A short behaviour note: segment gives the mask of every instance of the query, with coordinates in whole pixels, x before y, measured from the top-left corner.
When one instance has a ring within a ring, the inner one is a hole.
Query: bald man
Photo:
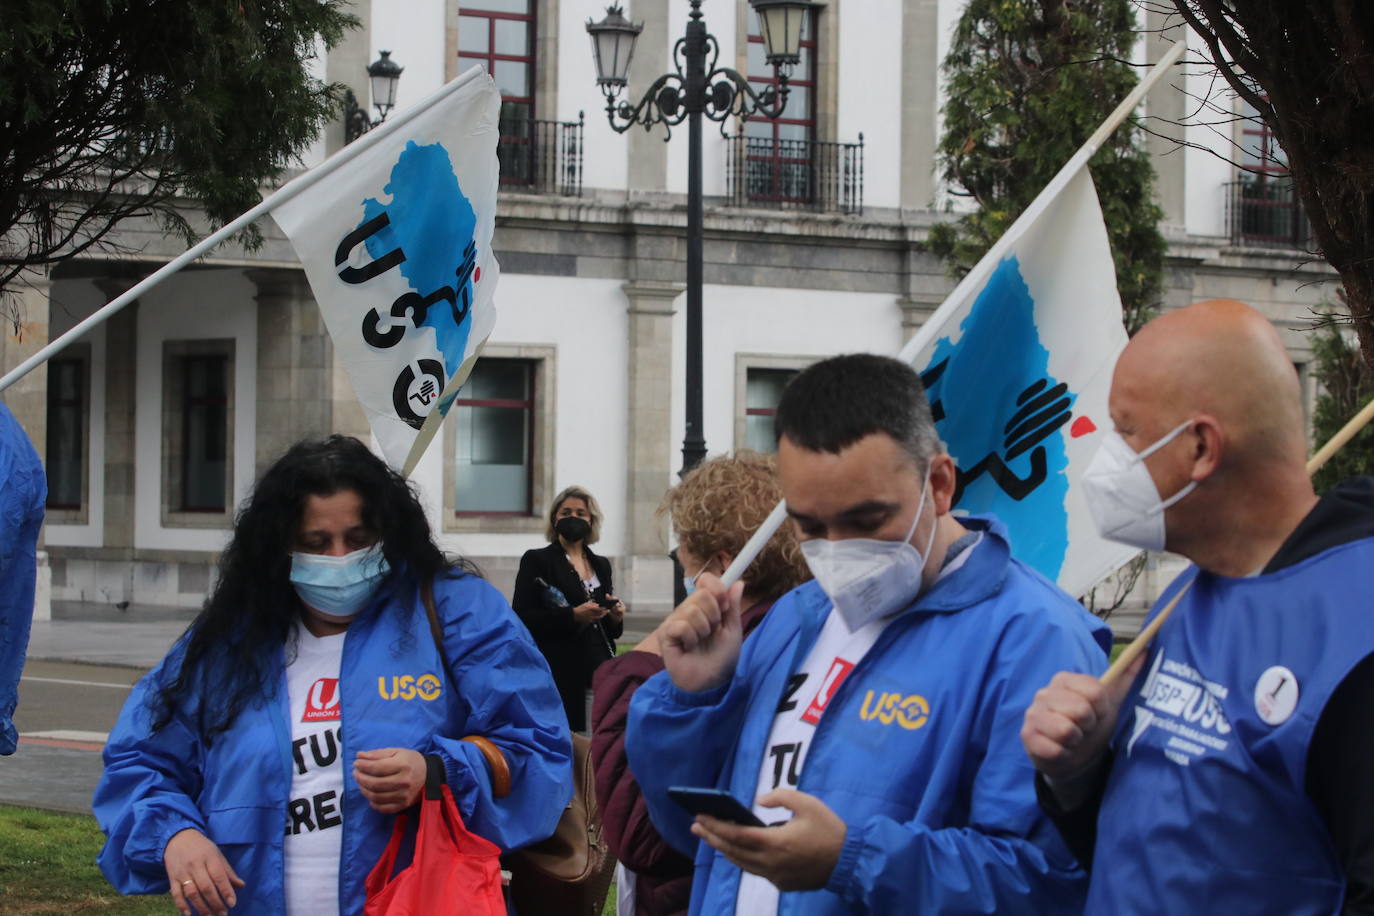
[[[1146,325],[1127,346],[1115,369],[1109,405],[1115,427],[1084,478],[1090,508],[1103,535],[1143,548],[1178,552],[1194,563],[1165,591],[1152,615],[1183,594],[1147,652],[1110,688],[1083,674],[1061,673],[1037,695],[1025,718],[1022,741],[1036,769],[1040,802],[1091,876],[1087,914],[1374,914],[1374,478],[1356,478],[1318,499],[1305,469],[1306,449],[1299,383],[1281,341],[1264,316],[1238,302],[1215,299],[1167,314]]]

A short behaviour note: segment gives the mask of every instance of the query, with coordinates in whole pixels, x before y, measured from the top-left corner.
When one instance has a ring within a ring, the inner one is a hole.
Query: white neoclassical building
[[[503,267],[496,328],[474,379],[415,475],[446,549],[472,557],[507,592],[520,554],[542,540],[542,515],[553,492],[575,482],[595,492],[607,515],[600,549],[614,560],[620,593],[638,610],[666,609],[671,588],[666,525],[653,511],[682,461],[686,137],[609,129],[584,24],[605,14],[599,0],[357,0],[362,27],[314,66],[368,99],[366,65],[385,49],[403,68],[398,103],[404,107],[475,63],[489,69],[504,92],[501,195],[495,246]],[[811,15],[785,118],[736,125],[730,140],[708,129],[705,146],[704,429],[709,452],[770,445],[771,410],[788,375],[818,357],[845,351],[895,352],[952,285],[922,243],[945,203],[934,172],[941,92],[938,69],[962,0],[830,0]],[[261,469],[299,437],[335,432],[369,435],[294,254],[269,222],[265,247],[252,254],[226,246],[129,307],[4,395],[45,455],[52,485],[45,538],[54,600],[195,607],[204,599],[236,507]],[[1311,358],[1303,329],[1309,308],[1331,294],[1335,274],[1302,252],[1305,223],[1281,188],[1239,184],[1236,167],[1200,147],[1264,147],[1269,137],[1240,126],[1174,130],[1197,147],[1151,137],[1169,252],[1166,305],[1231,295],[1265,310],[1282,332],[1300,369]],[[179,252],[177,243],[146,226],[125,226],[118,258],[94,254],[64,263],[23,293],[21,325],[5,327],[4,362],[10,367]],[[643,24],[631,71],[631,95],[671,68],[671,48],[687,23],[687,0],[632,0],[626,14]],[[735,68],[762,84],[768,79],[753,14],[744,0],[707,0],[706,22]],[[1176,121],[1193,102],[1173,88],[1156,91],[1148,112]],[[1195,69],[1173,82],[1195,97],[1217,90],[1209,76]],[[339,122],[308,155],[309,166],[345,143]],[[1155,59],[1182,30],[1141,42],[1141,57]]]

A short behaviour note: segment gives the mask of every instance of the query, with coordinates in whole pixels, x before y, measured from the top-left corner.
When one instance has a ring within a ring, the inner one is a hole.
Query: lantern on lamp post
[[[352,89],[346,89],[344,94],[345,128],[345,137],[347,144],[352,142],[374,127],[382,123],[395,106],[399,79],[404,69],[390,58],[390,51],[381,50],[379,59],[368,65],[366,69],[369,79],[369,85],[372,102],[379,112],[379,116],[375,122],[358,103]]]
[[[780,117],[787,103],[789,70],[799,61],[803,18],[822,3],[805,0],[749,0],[759,17],[768,62],[774,69],[778,84],[756,93],[745,77],[730,67],[717,66],[721,49],[715,37],[705,30],[700,0],[692,0],[685,36],[676,42],[672,56],[676,71],[656,78],[636,104],[617,99],[627,85],[634,44],[643,26],[629,21],[618,4],[608,8],[604,20],[588,23],[599,84],[607,101],[607,114],[611,127],[622,134],[635,125],[649,129],[661,123],[670,137],[672,128],[687,120],[689,140],[688,163],[686,294],[686,429],[683,445],[683,474],[697,465],[705,455],[702,416],[702,366],[703,200],[701,116],[720,123],[724,135],[727,119],[760,115],[770,118]]]

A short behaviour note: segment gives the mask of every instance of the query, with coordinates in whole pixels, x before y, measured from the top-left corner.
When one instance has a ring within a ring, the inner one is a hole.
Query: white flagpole
[[[910,363],[926,348],[949,316],[971,292],[981,286],[1025,228],[1043,213],[1104,143],[1181,56],[1186,48],[1186,40],[1180,40],[1170,48],[1051,180],[1008,229],[956,286],[940,306],[923,324],[897,355],[898,359]],[[722,582],[727,588],[738,580],[786,518],[786,503],[781,500],[722,575]]]
[[[29,372],[176,272],[199,258],[220,243],[242,230],[277,206],[290,200],[368,150],[416,117],[475,79],[481,78],[484,72],[479,66],[474,66],[417,103],[335,153],[319,165],[296,177],[251,209],[221,228],[108,303],[56,340],[51,342],[0,379],[0,393]]]

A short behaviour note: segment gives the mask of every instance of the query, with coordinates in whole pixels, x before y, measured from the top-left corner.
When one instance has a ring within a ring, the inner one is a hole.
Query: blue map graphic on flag
[[[938,431],[959,469],[955,506],[974,514],[993,513],[1009,527],[1014,555],[1053,581],[1057,579],[1068,548],[1066,496],[1068,458],[1061,429],[1068,420],[1076,395],[1048,373],[1049,351],[1043,346],[1035,320],[1035,304],[1015,257],[1008,257],[996,268],[960,327],[960,340],[939,339],[923,377]]]
[[[439,143],[422,146],[411,140],[400,154],[384,190],[392,199],[385,204],[372,197],[363,201],[364,216],[359,228],[385,213],[390,221],[366,237],[365,246],[375,262],[398,248],[405,255],[398,268],[416,294],[412,305],[424,313],[416,326],[433,328],[448,378],[461,366],[467,343],[477,254],[474,238],[477,217],[453,170],[448,151]]]

